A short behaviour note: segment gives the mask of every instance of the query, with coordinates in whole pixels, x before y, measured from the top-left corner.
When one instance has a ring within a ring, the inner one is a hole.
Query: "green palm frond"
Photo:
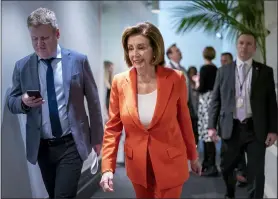
[[[220,32],[227,35],[225,36],[232,41],[234,41],[237,35],[241,32],[251,32],[257,37],[260,48],[264,48],[264,40],[266,36],[267,31],[264,26],[263,17],[264,13],[263,0],[238,0],[240,1],[232,0],[196,0],[187,2],[184,6],[176,7],[172,9],[173,26],[178,34],[183,34],[194,29],[202,30],[209,34],[215,34],[218,32]],[[262,49],[262,53],[265,54],[265,49]]]
[[[216,16],[217,18],[217,13],[214,11],[211,12],[211,7],[209,3],[204,2],[200,2],[196,1],[198,2],[188,2],[188,6],[174,8],[173,10],[175,13],[174,17],[179,21],[177,22],[182,22],[178,28],[178,32],[190,30],[203,24],[199,23],[200,22],[205,22],[212,21]],[[205,4],[205,6],[203,5],[201,4]]]

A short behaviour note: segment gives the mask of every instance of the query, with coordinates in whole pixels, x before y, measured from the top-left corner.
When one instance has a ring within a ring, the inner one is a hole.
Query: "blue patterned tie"
[[[57,138],[61,137],[62,133],[62,129],[59,116],[58,107],[56,96],[55,86],[54,81],[54,76],[53,69],[51,65],[51,62],[56,58],[50,58],[52,59],[47,59],[43,60],[47,65],[48,66],[46,74],[47,90],[48,101],[49,113],[50,120],[52,131],[52,135],[56,137]]]

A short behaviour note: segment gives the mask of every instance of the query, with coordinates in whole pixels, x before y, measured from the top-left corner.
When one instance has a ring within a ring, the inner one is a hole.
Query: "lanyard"
[[[244,84],[244,83],[246,80],[252,67],[249,67],[248,71],[247,72],[244,77],[243,81],[241,82],[240,83],[239,71],[237,66],[237,75],[240,87],[240,96],[242,92],[242,88]],[[244,67],[243,65],[242,67]]]

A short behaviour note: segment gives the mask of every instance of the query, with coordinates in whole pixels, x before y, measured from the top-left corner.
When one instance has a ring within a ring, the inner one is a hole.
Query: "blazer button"
[[[38,128],[39,132],[41,129],[39,126]]]

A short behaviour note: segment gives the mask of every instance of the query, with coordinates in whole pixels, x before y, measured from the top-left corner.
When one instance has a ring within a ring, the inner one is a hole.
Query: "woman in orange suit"
[[[113,191],[113,175],[116,165],[116,159],[121,132],[124,126],[126,136],[124,150],[127,175],[132,182],[137,198],[180,198],[183,184],[189,176],[188,160],[191,160],[191,168],[193,172],[200,174],[201,168],[198,160],[198,156],[187,103],[186,81],[183,73],[172,69],[163,67],[164,63],[164,42],[160,32],[152,23],[145,22],[132,27],[127,28],[124,32],[122,38],[122,43],[124,50],[125,60],[130,69],[126,72],[118,74],[113,79],[110,98],[109,120],[106,124],[103,141],[102,152],[102,178],[100,184],[104,191]]]

